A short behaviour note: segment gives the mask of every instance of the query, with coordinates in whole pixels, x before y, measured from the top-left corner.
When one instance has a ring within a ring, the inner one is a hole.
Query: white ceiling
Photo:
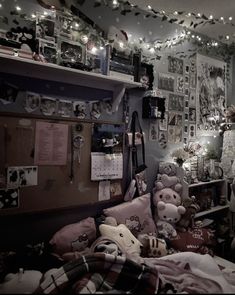
[[[214,18],[224,17],[224,21],[222,21],[213,25],[208,24],[204,26],[199,26],[194,30],[196,31],[218,40],[220,35],[224,36],[229,35],[230,39],[228,40],[224,39],[221,41],[230,43],[235,41],[235,26],[232,26],[231,23],[235,24],[235,0],[145,0],[147,1],[139,0],[131,0],[130,2],[137,5],[144,10],[148,10],[147,6],[150,5],[154,9],[158,11],[164,10],[167,13],[174,13],[174,11],[185,11],[184,18],[182,18],[186,20],[186,26],[190,27],[189,26],[191,20],[196,20],[185,16],[188,13],[203,14],[208,17],[212,14]],[[229,21],[229,17],[233,17],[233,21]],[[178,15],[177,18],[181,18]]]

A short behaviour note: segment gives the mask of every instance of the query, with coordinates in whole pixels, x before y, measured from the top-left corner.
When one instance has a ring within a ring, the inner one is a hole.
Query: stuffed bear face
[[[170,203],[175,205],[178,206],[181,204],[181,198],[179,194],[175,191],[170,188],[165,188],[155,192],[153,196],[153,202],[155,207],[157,207],[157,203],[160,201],[162,201],[166,203]]]
[[[142,245],[140,241],[137,239],[135,237],[130,231],[124,224],[119,224],[118,226],[114,226],[105,224],[100,224],[99,228],[101,235],[113,241],[122,246],[122,248],[126,250],[129,254],[140,254]]]
[[[174,224],[178,222],[183,214],[184,214],[186,210],[183,206],[179,206],[177,207],[176,205],[169,203],[165,203],[161,201],[160,200],[157,204],[158,214],[158,218],[163,221],[170,222],[168,223]]]
[[[167,174],[169,176],[175,176],[176,174],[176,170],[177,166],[173,163],[169,162],[160,162],[159,165],[159,173],[162,174]]]

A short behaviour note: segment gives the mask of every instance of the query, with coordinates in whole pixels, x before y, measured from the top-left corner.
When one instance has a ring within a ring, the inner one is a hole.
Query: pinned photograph
[[[98,119],[101,115],[101,102],[99,101],[95,101],[97,102],[92,102],[90,105],[91,110],[90,113],[91,119]]]
[[[196,109],[194,108],[189,108],[189,121],[192,122],[196,122]]]
[[[184,91],[185,95],[185,96],[189,96],[189,88],[185,88],[185,93]]]
[[[187,134],[188,134],[188,125],[185,125],[184,128],[184,133]]]
[[[18,93],[19,89],[15,85],[8,83],[4,82],[0,82],[0,100],[3,104],[7,104],[14,103],[16,100]]]
[[[37,14],[36,23],[36,38],[39,39],[43,39],[51,41],[55,41],[55,23],[54,19],[42,17],[40,14]]]
[[[168,114],[166,113],[165,112],[164,117],[166,118],[159,120],[159,130],[163,131],[167,131],[168,121]]]
[[[166,74],[160,73],[159,72],[158,79],[158,88],[164,90],[168,91],[172,91],[173,93],[174,89],[175,78],[174,76],[170,76]]]
[[[191,73],[189,77],[190,77],[190,81],[189,82],[190,88],[195,89],[196,87],[196,74],[195,73]]]
[[[168,105],[169,110],[172,110],[182,112],[184,109],[184,96],[170,93],[169,96],[169,107]]]
[[[68,100],[62,100],[62,99],[58,101],[58,114],[62,116],[63,117],[71,117],[73,108],[72,102]]]
[[[182,141],[182,127],[180,126],[175,126],[169,125],[168,128],[168,142],[173,143],[178,143]]]
[[[191,90],[190,92],[189,99],[189,106],[192,107],[196,107],[196,91],[195,90]]]
[[[186,137],[183,138],[183,142],[186,146],[188,143],[188,138]]]
[[[19,190],[17,189],[10,189],[4,190],[6,189],[1,189],[0,192],[0,209],[5,209],[18,208],[19,206]]]
[[[177,77],[177,86],[176,91],[182,93],[184,92],[184,78],[182,77]]]
[[[172,73],[181,74],[182,76],[183,72],[183,60],[181,59],[170,56],[168,56],[168,71]]]
[[[42,96],[41,99],[41,103],[40,107],[41,111],[44,115],[50,116],[55,114],[57,107],[57,100],[55,98],[45,97],[47,96]]]
[[[157,141],[158,139],[158,131],[157,124],[155,123],[150,123],[149,132],[149,141]]]
[[[109,115],[113,114],[112,110],[113,100],[111,99],[106,99],[108,100],[103,100],[102,102],[102,106],[105,112]]]
[[[167,133],[168,132],[159,130],[158,140],[159,144],[159,146],[163,149],[165,149],[167,146]]]
[[[60,53],[60,61],[66,63],[66,62],[79,63],[84,63],[85,59],[84,60],[85,54],[85,47],[77,42],[73,42],[69,40],[58,39],[58,45]]]
[[[40,94],[31,92],[26,92],[26,95],[24,105],[24,109],[28,112],[30,113],[36,111],[38,108],[39,110],[40,104]]]
[[[44,58],[46,62],[52,63],[56,64],[57,62],[57,48],[54,42],[51,42],[46,40],[40,39],[39,42],[39,47],[40,53]]]
[[[84,119],[86,116],[86,102],[80,101],[74,101],[73,104],[73,111],[75,116],[80,119]]]
[[[185,121],[188,121],[189,119],[189,114],[187,113],[185,113],[184,116]]]
[[[194,124],[190,124],[189,127],[189,140],[191,140],[195,139],[196,135],[196,125]]]
[[[191,65],[187,64],[185,66],[185,74],[189,74],[190,70],[190,66]]]
[[[36,166],[23,166],[21,167],[8,167],[7,172],[7,188],[10,189],[26,186],[33,186],[37,185],[38,173],[38,167]]]
[[[169,112],[169,114],[168,125],[182,126],[180,125],[182,125],[182,114],[180,114],[173,112]],[[168,126],[168,130],[169,128],[169,126]]]
[[[188,108],[189,106],[189,101],[187,100],[185,100],[185,108]]]
[[[111,182],[110,185],[110,196],[111,198],[115,197],[123,195],[122,194],[122,190],[120,182]]]
[[[189,75],[185,75],[184,80],[185,84],[189,84]]]
[[[71,40],[72,39],[73,27],[73,19],[71,16],[65,15],[61,13],[57,13],[56,18],[56,34],[63,37]]]

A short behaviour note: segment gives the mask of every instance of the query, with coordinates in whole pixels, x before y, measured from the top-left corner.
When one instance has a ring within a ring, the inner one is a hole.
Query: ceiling
[[[131,0],[130,2],[137,5],[142,9],[149,11],[148,6],[149,5],[154,9],[158,11],[164,10],[166,14],[170,13],[172,17],[175,11],[184,11],[184,14],[175,16],[179,19],[185,19],[184,25],[187,27],[200,33],[219,40],[219,36],[223,36],[223,39],[220,40],[224,42],[230,43],[235,41],[235,0],[169,0]],[[212,25],[211,24],[201,25],[197,26],[194,30],[190,25],[191,21],[195,21],[200,22],[200,19],[196,20],[193,18],[187,16],[188,13],[203,14],[209,18],[211,14],[214,19],[218,19],[220,21]],[[229,16],[233,18],[232,20],[229,20]],[[228,34],[229,39],[225,39]],[[219,19],[223,16],[224,20]]]

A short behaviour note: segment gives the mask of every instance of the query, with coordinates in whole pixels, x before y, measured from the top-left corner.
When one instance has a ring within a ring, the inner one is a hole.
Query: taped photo
[[[80,101],[74,101],[73,104],[73,111],[75,116],[80,119],[84,119],[86,116],[86,102]]]
[[[8,167],[7,172],[7,188],[10,189],[27,186],[33,186],[37,185],[38,181],[38,167],[36,166],[22,166],[20,167]]]
[[[49,116],[54,115],[56,113],[57,105],[57,100],[55,98],[45,97],[47,96],[42,96],[41,98],[41,102],[40,109],[43,114]]]
[[[40,107],[40,94],[31,92],[26,92],[26,94],[24,104],[24,109],[29,113],[31,113],[39,109]]]
[[[58,100],[58,115],[61,115],[63,117],[71,117],[73,108],[72,102],[68,100],[64,100],[60,99],[62,100]]]

